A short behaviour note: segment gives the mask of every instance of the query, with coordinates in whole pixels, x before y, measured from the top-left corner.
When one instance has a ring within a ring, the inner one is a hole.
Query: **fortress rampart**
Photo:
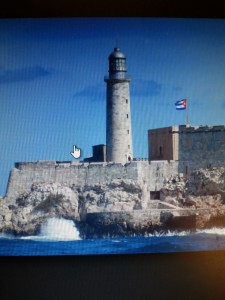
[[[156,191],[162,188],[164,181],[172,176],[178,174],[178,161],[143,161],[131,162],[124,165],[117,163],[85,163],[67,162],[45,161],[32,162],[16,163],[14,168],[11,171],[7,187],[6,200],[13,201],[22,194],[31,190],[32,184],[45,183],[60,183],[69,186],[73,186],[82,187],[86,185],[92,185],[111,181],[115,179],[128,179],[143,183],[147,185],[149,191]]]
[[[184,166],[186,164],[190,170],[203,167],[208,168],[212,166],[225,166],[225,160],[224,162],[225,152],[225,126],[201,126],[191,127],[179,126],[179,143],[178,147],[179,155],[179,160],[183,162]],[[180,168],[182,168],[182,164],[180,164]]]
[[[200,168],[219,167],[225,167],[225,126],[215,126],[211,127],[207,126],[192,127],[180,126],[172,126],[170,127],[157,129],[149,131],[149,137],[150,145],[155,145],[153,149],[153,160],[147,161],[146,160],[134,161],[124,164],[111,162],[107,163],[72,162],[45,161],[27,162],[16,163],[15,168],[11,170],[7,188],[6,199],[11,202],[22,194],[30,191],[32,184],[45,183],[60,183],[64,185],[82,187],[86,185],[91,185],[109,182],[115,179],[128,179],[139,182],[146,185],[147,191],[159,191],[163,186],[166,180],[181,173],[188,176],[193,171]],[[161,132],[163,135],[163,140],[161,137]],[[161,158],[156,155],[161,154]],[[179,159],[170,159],[175,157]]]
[[[224,159],[225,155],[225,125],[217,126],[191,126],[187,127],[183,125],[181,126],[173,126],[162,128],[153,129],[148,131],[148,138],[149,160],[175,160],[179,162],[178,173],[190,174],[193,171],[200,168],[219,167],[225,167],[225,163]]]

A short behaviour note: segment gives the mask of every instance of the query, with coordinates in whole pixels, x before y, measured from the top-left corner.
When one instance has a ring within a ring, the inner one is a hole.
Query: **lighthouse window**
[[[128,135],[129,134],[129,130],[127,130]]]
[[[185,167],[185,173],[187,177],[188,175],[188,166]]]
[[[117,59],[116,62],[116,69],[119,70],[123,71],[125,68],[125,60],[123,59]]]
[[[113,69],[117,69],[116,68],[115,60],[111,60],[110,63],[110,69],[115,70]]]
[[[127,119],[129,117],[127,113]]]
[[[124,59],[122,60],[121,61],[121,66],[124,70],[126,68],[126,64]]]
[[[130,149],[130,145],[128,145],[128,149]]]
[[[126,99],[126,103],[128,103],[128,99]]]
[[[159,149],[159,157],[162,158],[162,146],[160,146]]]

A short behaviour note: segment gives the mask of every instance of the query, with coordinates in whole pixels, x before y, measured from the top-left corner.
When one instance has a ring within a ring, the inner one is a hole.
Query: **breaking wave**
[[[215,227],[208,229],[196,230],[196,232],[193,232],[189,230],[183,231],[175,231],[177,230],[172,231],[168,230],[167,232],[154,232],[153,234],[149,234],[145,236],[147,237],[161,237],[166,236],[170,237],[175,236],[184,236],[200,234],[204,234],[213,235],[211,234],[218,235],[225,235],[225,226],[224,228],[220,228]]]
[[[54,217],[56,218],[49,218],[46,222],[42,224],[40,234],[36,236],[16,237],[11,234],[7,234],[3,233],[0,234],[0,239],[21,239],[25,240],[48,241],[70,241],[81,240],[79,233],[73,221]],[[217,235],[225,236],[225,227],[221,228],[214,227],[209,229],[199,229],[194,232],[189,230],[183,231],[169,230],[166,232],[155,232],[151,234],[146,233],[145,238],[152,237],[159,237],[191,236],[206,235],[210,236]],[[111,237],[113,243],[119,243],[120,241]]]
[[[52,219],[48,219],[46,223],[42,224],[40,236],[45,237],[52,240],[52,239],[57,240],[78,240],[80,239],[79,234],[79,232],[75,226],[74,222],[72,220],[68,220],[60,218],[50,218]]]
[[[50,218],[46,222],[42,224],[40,234],[37,236],[31,236],[21,238],[23,239],[29,239],[41,241],[51,240],[52,241],[67,241],[80,240],[79,232],[75,226],[74,222],[72,220],[68,220],[61,218]]]

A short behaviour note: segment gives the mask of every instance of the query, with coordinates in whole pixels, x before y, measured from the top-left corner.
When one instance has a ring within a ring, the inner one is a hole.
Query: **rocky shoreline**
[[[213,168],[211,169],[201,169],[192,173],[188,178],[179,175],[166,180],[164,186],[160,191],[160,199],[150,199],[150,193],[145,183],[129,180],[114,180],[110,182],[81,187],[76,185],[68,186],[56,183],[33,184],[29,192],[22,194],[13,202],[7,203],[7,198],[0,199],[0,232],[12,234],[18,236],[36,235],[40,233],[41,225],[51,218],[55,217],[73,220],[80,233],[81,238],[108,237],[143,235],[172,230],[180,231],[185,230],[193,230],[216,227],[225,227],[225,168]]]

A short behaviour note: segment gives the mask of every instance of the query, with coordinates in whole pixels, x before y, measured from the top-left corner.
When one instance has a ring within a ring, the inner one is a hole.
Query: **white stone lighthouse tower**
[[[131,118],[130,105],[130,98],[129,87],[130,79],[126,75],[126,58],[119,48],[114,48],[114,51],[110,54],[109,58],[109,76],[106,76],[104,80],[107,84],[107,104],[106,127],[106,161],[108,162],[125,163],[133,159],[132,144]]]

